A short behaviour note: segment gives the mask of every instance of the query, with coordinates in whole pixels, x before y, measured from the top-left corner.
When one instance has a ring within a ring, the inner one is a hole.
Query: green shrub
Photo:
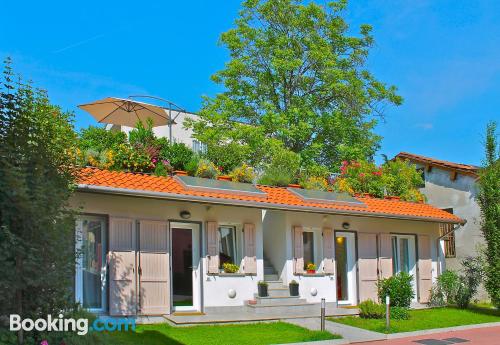
[[[183,143],[175,143],[171,144],[164,145],[161,149],[160,154],[160,158],[163,159],[168,160],[174,171],[175,170],[186,170],[188,164],[191,160],[194,154],[192,150]]]
[[[138,121],[135,128],[129,132],[129,141],[130,145],[135,146],[143,146],[143,147],[155,145],[157,139],[153,131],[153,123],[151,119],[147,119],[146,126],[140,121]]]
[[[377,284],[378,290],[378,296],[380,300],[385,301],[386,296],[389,295],[391,304],[391,306],[396,307],[400,307],[409,308],[412,300],[415,294],[413,290],[412,283],[412,276],[405,272],[401,272],[397,274],[385,279],[379,280]]]
[[[311,176],[301,181],[300,182],[301,187],[305,189],[326,191],[328,187],[328,183],[326,179],[326,178],[318,176]]]
[[[443,295],[444,300],[447,304],[451,304],[455,303],[456,294],[459,287],[459,277],[457,273],[451,270],[447,270],[441,274],[437,279],[437,283],[438,289],[440,289]]]
[[[468,257],[461,261],[462,270],[461,271],[462,273],[459,278],[459,282],[458,287],[455,298],[457,306],[463,309],[467,308],[470,302],[476,293],[481,282],[484,274],[483,267],[484,263],[480,257]]]
[[[90,127],[85,128],[80,131],[78,141],[78,146],[82,152],[88,149],[92,149],[98,152],[100,152],[106,149],[111,149],[116,150],[121,144],[125,144],[127,141],[127,136],[124,132],[111,130],[107,130],[103,127],[88,126]]]
[[[407,320],[411,317],[410,316],[408,308],[396,307],[390,307],[390,318],[396,320]]]
[[[281,148],[274,148],[270,155],[271,162],[265,166],[263,174],[259,180],[259,184],[278,186],[286,186],[295,181],[297,176],[300,165],[300,156],[294,152]]]
[[[186,163],[185,169],[189,176],[195,176],[197,171],[200,160],[200,157],[197,155],[193,155],[187,164]]]
[[[235,273],[239,271],[239,266],[235,264],[229,263],[224,263],[223,265],[223,269],[225,273]]]
[[[256,176],[254,169],[246,164],[242,164],[242,165],[234,169],[233,170],[230,174],[232,181],[239,182],[248,183],[252,183],[254,180]]]
[[[202,159],[198,161],[198,166],[196,171],[195,176],[204,178],[208,178],[213,179],[217,178],[219,171],[215,165],[215,164],[206,159]]]
[[[437,283],[434,283],[431,288],[430,293],[429,302],[429,306],[435,307],[439,307],[447,305],[446,300],[444,294],[442,290]]]
[[[167,176],[171,174],[173,170],[173,169],[168,160],[162,160],[158,162],[157,163],[154,172],[155,175],[158,176]]]
[[[371,319],[380,319],[384,317],[385,313],[385,306],[377,303],[375,301],[371,300],[368,300],[361,302],[358,307],[360,312],[359,316],[362,318]]]
[[[246,162],[249,154],[249,148],[240,144],[235,142],[225,144],[209,145],[208,146],[206,154],[202,156],[214,163],[218,167],[222,173],[226,174],[232,171],[232,170]]]

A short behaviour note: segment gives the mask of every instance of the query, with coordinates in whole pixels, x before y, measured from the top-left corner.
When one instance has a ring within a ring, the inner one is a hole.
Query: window
[[[455,232],[450,230],[454,229],[452,224],[441,224],[440,229],[440,236],[442,236],[448,233],[449,234],[442,238],[444,245],[444,250],[445,258],[455,258],[456,256],[455,243]],[[453,214],[453,208],[448,208],[443,210],[449,213]]]
[[[240,264],[237,260],[236,232],[235,226],[220,226],[218,230],[219,244],[219,252],[220,268],[225,263]]]
[[[423,183],[418,186],[420,188],[424,188],[425,186],[425,168],[423,167],[418,167],[420,168],[416,168],[416,171],[421,175]]]
[[[192,148],[195,153],[202,154],[206,154],[207,150],[207,146],[206,144],[194,139],[193,138],[192,147]]]
[[[393,261],[392,259],[393,267],[393,272],[398,273],[403,272],[410,273],[411,270],[410,265],[410,255],[409,240],[407,237],[397,236],[392,236],[392,253]]]
[[[313,263],[315,262],[314,251],[314,233],[312,232],[308,232],[304,231],[303,234],[303,246],[304,264],[304,268],[306,267],[308,263]]]

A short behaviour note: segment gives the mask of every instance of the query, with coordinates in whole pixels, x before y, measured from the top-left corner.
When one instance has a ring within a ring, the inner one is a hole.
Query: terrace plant
[[[233,169],[229,175],[234,182],[252,183],[255,179],[256,175],[253,168],[244,163],[240,166]]]
[[[194,154],[192,150],[183,143],[171,143],[162,146],[159,156],[163,160],[168,160],[173,170],[187,170],[187,166]]]
[[[223,269],[225,273],[236,273],[238,272],[240,267],[238,265],[231,263],[224,263],[223,265]]]
[[[198,163],[197,168],[195,174],[195,176],[205,178],[214,179],[218,176],[220,172],[214,163],[206,159],[200,159]]]

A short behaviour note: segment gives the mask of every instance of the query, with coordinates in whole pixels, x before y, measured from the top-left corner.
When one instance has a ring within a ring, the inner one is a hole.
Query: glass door
[[[76,301],[80,303],[85,308],[91,311],[102,312],[106,310],[106,304],[107,298],[106,294],[107,288],[106,253],[107,252],[106,237],[106,217],[99,217],[85,216],[77,220],[76,247],[78,257],[75,286],[75,293]]]
[[[415,235],[392,235],[391,241],[392,243],[392,258],[393,270],[394,274],[405,272],[409,274],[413,277],[412,283],[415,294],[414,300],[416,300],[416,262],[415,239]]]
[[[336,268],[337,298],[338,304],[353,305],[356,303],[356,274],[355,243],[355,237],[354,233],[348,232],[335,232],[335,248]]]
[[[172,267],[171,271],[172,279],[172,303],[174,311],[187,311],[200,310],[200,286],[201,282],[200,277],[200,237],[199,225],[194,223],[187,223],[173,222],[171,225],[171,259]]]

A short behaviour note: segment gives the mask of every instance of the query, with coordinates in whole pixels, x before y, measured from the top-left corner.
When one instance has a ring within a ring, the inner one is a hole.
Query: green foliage
[[[226,174],[232,171],[232,170],[246,162],[249,155],[248,147],[240,145],[237,143],[219,143],[214,145],[212,144],[208,145],[207,152],[204,156],[209,160],[213,162],[219,169],[222,173]]]
[[[382,177],[384,186],[388,195],[394,196],[398,196],[403,200],[418,202],[424,201],[424,196],[418,190],[418,188],[423,182],[422,176],[417,172],[415,164],[396,158],[396,159],[385,163],[382,167],[383,172]]]
[[[372,319],[379,319],[384,318],[385,314],[385,306],[381,304],[379,304],[374,301],[369,299],[358,304],[359,311],[359,315],[361,318]]]
[[[401,272],[388,278],[383,279],[378,281],[377,285],[378,291],[378,296],[380,300],[385,301],[386,296],[389,295],[390,299],[391,306],[398,307],[409,308],[411,303],[412,298],[414,297],[414,293],[412,285],[412,275],[405,272]]]
[[[423,194],[419,192],[418,188],[422,181],[421,177],[416,170],[415,165],[408,162],[397,159],[394,161],[390,161],[379,167],[372,162],[362,161],[343,161],[340,170],[340,176],[335,179],[333,183],[333,189],[337,191],[348,193],[352,195],[356,194],[367,193],[376,197],[384,197],[385,194],[399,197],[403,200],[417,202],[421,202],[425,200]]]
[[[396,320],[407,320],[410,318],[410,314],[408,308],[398,307],[390,307],[390,318]]]
[[[107,149],[117,150],[120,145],[127,143],[127,136],[124,132],[111,130],[107,130],[103,127],[88,126],[90,127],[81,130],[79,134],[78,142],[78,146],[81,151],[85,151],[91,149],[96,151],[101,152]]]
[[[270,163],[264,166],[264,170],[262,175],[259,180],[259,184],[281,186],[286,186],[295,181],[297,176],[300,165],[300,156],[293,152],[278,146],[272,149],[270,153]]]
[[[155,167],[154,174],[157,176],[166,176],[170,175],[173,171],[173,169],[168,160],[162,160],[158,162],[157,163]]]
[[[343,160],[362,160],[371,158],[379,146],[381,138],[372,132],[384,107],[388,104],[400,105],[402,101],[394,86],[388,86],[378,80],[366,69],[366,59],[373,42],[370,25],[361,25],[359,35],[351,35],[352,29],[344,19],[345,1],[329,1],[324,6],[311,2],[303,3],[291,0],[245,1],[234,28],[222,34],[221,43],[228,48],[231,59],[222,71],[217,72],[212,78],[215,83],[222,85],[225,91],[212,98],[205,98],[200,115],[201,121],[188,121],[187,126],[194,129],[195,137],[208,145],[229,142],[249,147],[249,151],[256,154],[248,163],[255,166],[253,159],[260,159],[269,139],[277,140],[287,149],[300,155],[305,167],[314,162],[332,168]]]
[[[239,266],[235,264],[229,263],[223,263],[223,269],[225,273],[235,273],[239,271]]]
[[[310,176],[305,179],[300,181],[300,184],[302,188],[313,190],[321,190],[326,191],[328,187],[328,183],[326,179],[323,177],[314,176]]]
[[[0,315],[19,314],[23,318],[39,318],[51,314],[55,315],[70,307],[75,260],[74,243],[74,215],[68,203],[75,183],[76,136],[72,126],[73,115],[51,104],[46,93],[22,82],[20,78],[12,72],[9,58],[5,66],[0,87],[0,277]],[[24,333],[19,332],[18,336],[22,338]]]
[[[454,304],[459,285],[459,277],[457,273],[451,270],[447,270],[440,275],[437,279],[437,284],[439,288],[442,292],[444,300],[447,304]]]
[[[195,176],[205,178],[215,179],[219,175],[219,171],[215,165],[211,162],[208,160],[204,159],[200,159],[196,170]]]
[[[244,164],[234,169],[233,170],[230,174],[232,181],[239,182],[248,183],[252,183],[256,177],[256,175],[253,168],[247,165],[248,164]]]
[[[494,305],[500,309],[500,150],[497,131],[497,125],[494,121],[488,124],[486,132],[485,157],[483,167],[480,172],[479,182],[478,201],[481,211],[481,230],[486,243],[486,248],[485,287]]]
[[[142,121],[138,121],[135,128],[129,132],[129,136],[128,141],[133,146],[151,146],[155,145],[156,138],[153,131],[153,124],[152,120],[148,118],[146,125],[145,127]]]
[[[462,273],[459,277],[459,281],[458,286],[455,297],[455,300],[458,307],[464,309],[468,307],[470,302],[474,296],[477,292],[479,286],[483,278],[484,271],[483,269],[484,263],[481,257],[468,257],[463,259],[461,263],[462,269]]]
[[[168,160],[170,164],[174,170],[186,170],[186,166],[192,158],[194,154],[192,150],[183,143],[172,143],[171,145],[165,144],[161,149],[160,153],[160,157],[165,160]]]
[[[185,167],[186,172],[191,176],[195,176],[197,171],[200,160],[200,157],[197,155],[193,155]]]
[[[134,148],[129,145],[123,144],[118,147],[115,158],[116,162],[115,168],[122,169],[134,172],[149,172],[154,171],[155,165],[152,158],[146,148],[139,146]]]

